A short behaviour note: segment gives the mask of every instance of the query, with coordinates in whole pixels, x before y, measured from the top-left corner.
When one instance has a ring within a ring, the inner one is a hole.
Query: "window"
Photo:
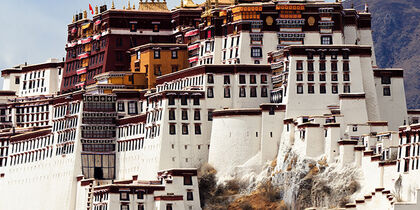
[[[262,88],[261,86],[261,97],[268,97],[268,94],[267,87],[263,86]]]
[[[314,81],[314,75],[315,74],[312,73],[308,74],[308,81]]]
[[[211,50],[211,43],[210,42],[206,42],[205,45],[205,50],[206,52],[210,52]]]
[[[337,94],[338,92],[338,85],[334,84],[332,86],[332,92],[333,94]]]
[[[124,102],[118,102],[118,111],[123,112],[124,110]]]
[[[246,82],[245,75],[239,75],[239,84],[245,84]]]
[[[183,124],[182,127],[182,134],[184,135],[188,135],[188,124]]]
[[[194,96],[193,101],[193,105],[200,105],[200,98],[198,96]]]
[[[200,110],[195,110],[194,113],[194,120],[200,120]]]
[[[391,77],[389,76],[382,76],[381,79],[381,84],[391,84]]]
[[[346,93],[350,93],[350,85],[348,84],[344,84],[343,88],[343,92]]]
[[[175,124],[170,124],[169,127],[169,134],[171,135],[175,135],[176,133],[176,129]]]
[[[213,91],[213,87],[208,87],[207,90],[207,98],[213,98],[214,96]]]
[[[343,54],[343,59],[347,60],[348,58],[349,60],[349,52],[348,51],[344,51]]]
[[[331,55],[331,60],[337,60],[337,53],[333,52]]]
[[[184,181],[184,185],[192,185],[192,176],[190,175],[184,175],[183,179]]]
[[[245,87],[240,87],[239,96],[240,97],[246,97],[246,91]]]
[[[320,85],[319,88],[319,93],[323,94],[327,93],[326,86],[324,85]]]
[[[15,84],[19,84],[20,82],[20,77],[15,77]]]
[[[124,204],[122,205],[121,206],[121,210],[129,210],[129,205]]]
[[[307,57],[308,60],[313,60],[313,52],[308,52]]]
[[[331,65],[331,71],[337,71],[338,70],[337,63],[338,62],[332,62]]]
[[[134,102],[129,102],[128,107],[128,114],[136,114],[138,113],[137,106],[137,102],[133,101]]]
[[[208,74],[207,77],[207,81],[209,84],[213,84],[214,82],[214,78],[212,74]]]
[[[174,72],[178,71],[178,65],[172,65],[172,72]]]
[[[175,111],[176,110],[173,109],[169,110],[169,120],[175,120]]]
[[[348,72],[350,69],[349,62],[343,62],[343,71]]]
[[[262,48],[260,47],[252,47],[251,50],[251,57],[262,57]]]
[[[324,52],[320,52],[320,56],[319,54],[320,60],[325,60],[326,58],[325,53]]]
[[[160,29],[159,25],[160,24],[153,24],[153,32],[159,32],[159,27]]]
[[[177,50],[173,50],[171,51],[172,59],[174,59],[178,58],[178,51]]]
[[[160,50],[154,50],[154,59],[160,59]]]
[[[307,65],[308,65],[307,70],[312,72],[313,70],[314,72],[314,67],[313,62],[308,62]]]
[[[224,84],[230,84],[230,76],[229,75],[225,75],[224,78]]]
[[[181,105],[188,105],[188,103],[187,96],[182,96],[181,99]]]
[[[331,45],[332,43],[332,36],[321,36],[321,44],[324,45]]]
[[[256,84],[256,75],[250,75],[250,84]]]
[[[297,94],[303,94],[303,85],[298,85],[297,88]]]
[[[120,192],[120,200],[129,200],[129,193],[127,192]]]
[[[344,73],[343,76],[343,81],[350,81],[350,74],[348,73]]]
[[[303,81],[303,74],[302,73],[298,73],[297,75],[296,73],[296,80],[299,81]]]
[[[296,66],[296,70],[303,70],[303,61],[297,61]]]
[[[175,105],[175,100],[174,96],[169,96],[169,99],[168,104],[171,105]]]
[[[138,191],[137,195],[137,199],[144,199],[144,197],[145,191]],[[142,205],[141,203],[140,205]]]
[[[224,98],[230,98],[230,87],[225,87],[224,90]]]
[[[267,75],[261,75],[261,84],[267,84]]]
[[[173,204],[167,204],[166,206],[166,210],[173,210],[172,205]]]
[[[157,76],[161,76],[162,74],[161,69],[161,65],[154,65],[154,74]]]
[[[213,112],[214,111],[210,110],[208,112],[208,121],[213,121]]]
[[[308,93],[310,94],[314,94],[314,85],[310,84],[308,86]]]
[[[188,120],[188,111],[186,110],[182,110],[182,120]]]
[[[319,65],[319,70],[321,71],[325,71],[326,69],[326,63],[324,62],[320,62]]]
[[[188,191],[187,194],[187,200],[191,201],[192,199],[193,201],[193,192],[192,191]]]
[[[251,87],[250,90],[250,97],[257,97],[257,87]]]
[[[391,92],[390,87],[383,87],[383,95],[386,96],[391,96]]]
[[[201,125],[199,124],[195,124],[195,133],[196,135],[200,135],[201,133]]]
[[[338,81],[338,75],[336,74],[332,74],[331,76],[331,80],[334,81]]]
[[[144,204],[139,204],[138,206],[138,210],[144,210],[145,208],[144,209]]]
[[[319,76],[319,80],[322,81],[326,81],[326,75],[324,74],[320,74]]]
[[[254,64],[260,64],[260,61],[258,60],[254,60]],[[239,59],[237,60],[239,61]],[[239,63],[240,62],[238,62],[238,63]]]

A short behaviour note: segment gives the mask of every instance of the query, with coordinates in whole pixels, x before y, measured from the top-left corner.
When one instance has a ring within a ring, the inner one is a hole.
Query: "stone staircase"
[[[385,190],[384,188],[377,188],[372,192],[366,195],[362,198],[358,199],[355,200],[355,203],[350,203],[346,204],[345,209],[358,210],[369,210],[381,208],[381,210],[389,210],[393,209],[394,199],[394,197],[389,190]]]

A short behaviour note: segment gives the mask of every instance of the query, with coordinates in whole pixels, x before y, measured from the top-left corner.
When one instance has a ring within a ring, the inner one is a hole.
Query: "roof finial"
[[[127,10],[131,10],[131,6],[130,1],[128,1],[128,5]]]
[[[113,0],[112,3],[111,9],[115,9],[115,5]]]
[[[184,0],[181,0],[181,4],[180,7],[183,8],[184,6]]]
[[[367,0],[366,0],[365,5],[365,13],[369,13],[369,9],[368,5]]]
[[[83,18],[86,19],[87,17],[87,11],[85,9],[83,12]]]
[[[135,4],[133,4],[133,10],[135,10]]]
[[[74,24],[75,20],[75,16],[73,16],[73,21],[72,21]]]
[[[98,10],[98,6],[96,4],[95,11],[95,15],[98,15],[99,11]]]

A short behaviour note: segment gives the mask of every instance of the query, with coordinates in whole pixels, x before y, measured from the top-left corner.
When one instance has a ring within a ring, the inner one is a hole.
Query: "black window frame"
[[[254,58],[259,58],[263,57],[262,48],[260,47],[251,47],[251,57]]]
[[[246,84],[246,76],[244,75],[239,75],[239,84]]]
[[[120,112],[124,112],[125,110],[125,106],[124,102],[118,102],[117,107],[118,107],[118,111]],[[121,108],[123,109],[120,109]]]
[[[239,88],[239,97],[241,98],[245,98],[246,96],[246,87],[244,86],[240,87]]]
[[[161,57],[161,53],[160,49],[155,49],[153,53],[154,55],[154,59],[160,59]]]
[[[195,135],[201,135],[202,134],[201,131],[201,124],[194,124],[194,129]]]
[[[193,201],[194,200],[193,197],[193,192],[191,191],[187,191],[187,201]]]
[[[383,96],[391,96],[391,88],[389,86],[385,86],[384,88],[383,86]]]
[[[303,94],[303,85],[297,85],[297,94]]]
[[[176,135],[176,125],[174,124],[169,124],[169,134],[172,135]]]
[[[256,98],[257,96],[257,87],[256,86],[252,86],[251,88],[250,86],[250,97],[252,98]]]
[[[183,178],[183,185],[193,185],[193,183],[192,176],[190,175],[184,175]]]
[[[127,201],[131,200],[129,198],[129,192],[120,192],[120,200]],[[127,196],[127,198],[123,198],[123,194],[126,194]]]
[[[173,59],[177,59],[178,57],[178,50],[171,50],[171,58]]]

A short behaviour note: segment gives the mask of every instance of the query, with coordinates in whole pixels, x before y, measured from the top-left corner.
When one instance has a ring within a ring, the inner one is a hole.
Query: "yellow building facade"
[[[131,58],[130,71],[134,74],[144,74],[145,80],[144,84],[148,89],[155,88],[156,84],[156,78],[163,75],[178,71],[185,68],[189,68],[188,59],[188,53],[186,44],[169,44],[153,43],[140,46],[130,49],[131,54]]]

